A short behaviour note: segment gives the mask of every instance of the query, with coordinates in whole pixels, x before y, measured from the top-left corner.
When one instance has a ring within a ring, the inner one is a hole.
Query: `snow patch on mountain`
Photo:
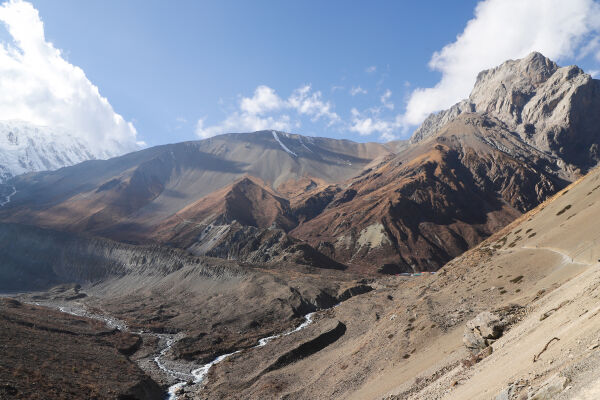
[[[313,152],[304,142],[302,139],[302,136],[299,136],[299,140],[301,144],[304,148],[310,152]]]
[[[4,182],[14,176],[30,172],[53,170],[72,165],[91,159],[103,159],[119,155],[108,152],[95,150],[90,144],[68,132],[55,128],[39,126],[21,121],[0,121],[0,183]]]
[[[288,147],[283,144],[275,131],[272,131],[272,135],[282,148],[284,150],[291,155],[295,157],[297,157],[297,154],[289,149]]]

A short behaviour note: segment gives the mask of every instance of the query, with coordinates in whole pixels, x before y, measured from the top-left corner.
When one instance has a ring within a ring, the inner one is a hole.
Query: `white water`
[[[166,341],[166,345],[153,359],[154,363],[166,374],[180,381],[168,388],[167,395],[167,400],[176,400],[178,391],[182,388],[187,385],[189,380],[193,379],[193,383],[202,383],[208,373],[213,366],[223,361],[229,357],[242,351],[240,350],[219,356],[212,361],[196,369],[192,370],[190,374],[173,370],[167,367],[161,360],[171,348],[177,340],[167,335],[153,334],[158,338]],[[103,321],[108,327],[122,331],[128,331],[128,328],[124,321],[109,317],[88,312],[86,309],[61,306],[57,308],[62,312],[73,315],[86,317]],[[313,322],[314,312],[304,315],[305,321],[294,329],[280,334],[274,335],[260,339],[258,344],[252,348],[262,347],[275,339],[289,335],[299,331],[307,327]],[[138,334],[150,334],[146,332],[138,332]],[[40,305],[38,302],[34,304]]]
[[[77,316],[90,318],[102,321],[106,324],[106,326],[112,329],[116,329],[120,331],[128,331],[128,328],[125,322],[117,319],[96,314],[86,311],[88,310],[69,307],[57,307],[61,312]],[[39,302],[34,304],[39,305]]]
[[[286,336],[299,331],[305,328],[310,325],[313,321],[314,312],[305,315],[305,321],[300,325],[293,330],[279,334],[267,337],[260,339],[258,344],[252,348],[262,347],[273,340],[280,337]],[[207,364],[191,372],[195,378],[194,383],[201,383],[208,372],[213,365],[217,364],[232,355],[239,353],[240,351],[235,352],[219,356],[214,360]]]
[[[186,385],[188,380],[189,380],[195,377],[193,375],[173,370],[167,367],[161,360],[171,348],[176,341],[175,339],[166,335],[148,333],[142,332],[135,332],[138,334],[149,334],[157,337],[162,340],[166,340],[165,347],[152,359],[158,368],[171,377],[178,380],[183,380],[168,388],[168,400],[175,400],[177,397],[175,393],[182,387]],[[58,309],[62,312],[73,315],[99,320],[105,323],[107,327],[121,331],[128,331],[128,328],[125,322],[117,319],[92,313],[82,308],[76,308],[63,306],[59,306]],[[35,303],[36,305],[40,305],[39,303]]]
[[[305,328],[312,323],[313,319],[313,317],[315,313],[314,312],[305,315],[305,320],[303,323],[293,330],[285,333],[280,334],[267,337],[259,340],[259,344],[254,347],[261,347],[265,345],[276,338],[286,336],[298,331],[299,331]]]
[[[11,201],[11,197],[15,195],[17,192],[15,186],[12,186],[12,190],[14,190],[9,195],[5,196],[5,200],[1,201],[0,202],[0,207],[1,207],[7,204]]]
[[[234,352],[222,355],[216,358],[212,361],[191,372],[194,378],[194,383],[202,383],[208,373],[213,366],[223,361],[232,355],[242,352],[239,350]],[[273,340],[280,337],[286,336],[299,331],[307,327],[313,322],[314,312],[305,315],[305,320],[301,325],[290,331],[260,339],[259,342],[254,348],[262,347]],[[168,400],[176,400],[177,398],[176,392],[185,386],[188,382],[180,382],[168,388],[169,395]]]
[[[171,348],[176,341],[175,339],[164,335],[155,335],[161,339],[166,339],[166,344],[164,348],[155,356],[153,360],[158,367],[164,372],[174,378],[187,380],[192,378],[191,374],[181,372],[173,370],[167,367],[161,360]]]
[[[202,382],[212,366],[221,362],[232,355],[233,355],[238,353],[242,351],[240,350],[234,352],[222,355],[218,357],[209,363],[206,364],[199,368],[192,371],[192,375],[194,376],[194,383],[200,383]]]

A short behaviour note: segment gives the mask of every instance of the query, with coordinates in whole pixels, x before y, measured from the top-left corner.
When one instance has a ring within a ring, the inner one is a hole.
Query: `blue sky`
[[[472,16],[475,1],[461,1],[459,8],[449,2],[365,2],[357,6],[345,1],[227,1],[153,2],[141,1],[95,2],[69,1],[33,1],[45,24],[47,39],[65,51],[67,59],[84,70],[89,78],[110,101],[114,108],[128,120],[133,120],[140,135],[150,144],[195,139],[194,130],[198,118],[206,118],[206,123],[217,123],[236,105],[239,95],[250,96],[258,85],[268,85],[284,96],[303,85],[309,84],[335,105],[335,112],[347,117],[352,107],[365,108],[377,103],[387,88],[393,92],[391,100],[400,104],[409,93],[408,84],[429,86],[437,80],[437,74],[427,70],[427,63],[433,52],[452,40]],[[307,120],[297,133],[368,140],[346,130],[314,124]],[[368,94],[351,96],[349,90],[361,86]],[[371,66],[377,67],[374,73],[365,72]]]
[[[195,139],[227,131],[243,131],[253,127],[281,129],[303,134],[367,141],[377,141],[407,137],[427,113],[445,107],[466,96],[478,70],[496,65],[502,60],[523,56],[533,49],[548,53],[563,64],[576,63],[588,70],[598,70],[597,26],[591,20],[582,31],[582,17],[596,11],[597,3],[590,0],[573,0],[573,6],[551,0],[531,1],[559,9],[541,18],[547,22],[524,27],[522,21],[535,19],[536,7],[520,7],[515,0],[490,0],[482,2],[467,0],[458,2],[438,1],[403,2],[399,1],[185,1],[169,2],[147,1],[114,1],[42,0],[32,2],[44,24],[45,40],[61,51],[61,56],[67,63],[81,68],[87,78],[109,102],[112,109],[135,127],[138,140],[150,145]],[[510,23],[519,24],[514,35],[503,38],[490,27],[489,38],[481,34],[497,17],[497,24],[511,30]],[[562,36],[559,44],[548,28],[557,24]],[[11,37],[3,32],[0,38]]]

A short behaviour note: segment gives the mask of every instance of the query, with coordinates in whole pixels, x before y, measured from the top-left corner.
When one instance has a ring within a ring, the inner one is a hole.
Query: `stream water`
[[[4,195],[4,200],[0,200],[0,207],[1,207],[7,204],[11,201],[11,197],[15,195],[17,192],[15,186],[12,186],[11,193],[5,196]]]
[[[150,335],[159,338],[160,341],[164,341],[164,345],[159,351],[153,359],[153,361],[159,369],[178,382],[168,387],[167,394],[167,400],[176,400],[178,392],[191,381],[195,384],[202,383],[208,373],[213,366],[223,361],[229,357],[242,351],[240,350],[230,353],[221,355],[210,362],[188,373],[175,370],[169,367],[164,363],[163,358],[169,351],[173,345],[178,340],[175,335],[159,334],[141,331],[143,332],[132,332],[141,335]],[[58,309],[62,312],[70,314],[94,319],[102,321],[110,328],[122,331],[129,331],[125,322],[108,316],[92,313],[81,307],[65,306],[59,306]],[[307,327],[313,322],[314,312],[304,315],[304,322],[292,330],[260,339],[258,343],[254,348],[263,347],[275,339],[295,333]],[[43,305],[39,303],[34,303],[37,305]]]
[[[229,357],[242,351],[242,349],[234,352],[222,355],[216,358],[212,361],[192,371],[193,379],[193,383],[202,383],[211,368],[215,365],[223,361]],[[307,327],[313,322],[314,312],[305,315],[304,318],[305,318],[304,322],[294,329],[280,334],[274,335],[259,339],[259,343],[255,346],[253,348],[263,347],[271,341],[280,337],[286,336],[299,331]],[[187,381],[181,381],[168,388],[168,400],[176,400],[178,391],[187,385]]]

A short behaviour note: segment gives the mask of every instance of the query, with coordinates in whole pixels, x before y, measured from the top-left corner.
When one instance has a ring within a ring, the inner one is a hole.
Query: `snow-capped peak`
[[[4,182],[11,177],[25,173],[38,171],[53,170],[63,167],[73,165],[91,159],[106,158],[118,155],[94,151],[88,143],[61,129],[40,126],[21,121],[0,121],[0,182]]]

